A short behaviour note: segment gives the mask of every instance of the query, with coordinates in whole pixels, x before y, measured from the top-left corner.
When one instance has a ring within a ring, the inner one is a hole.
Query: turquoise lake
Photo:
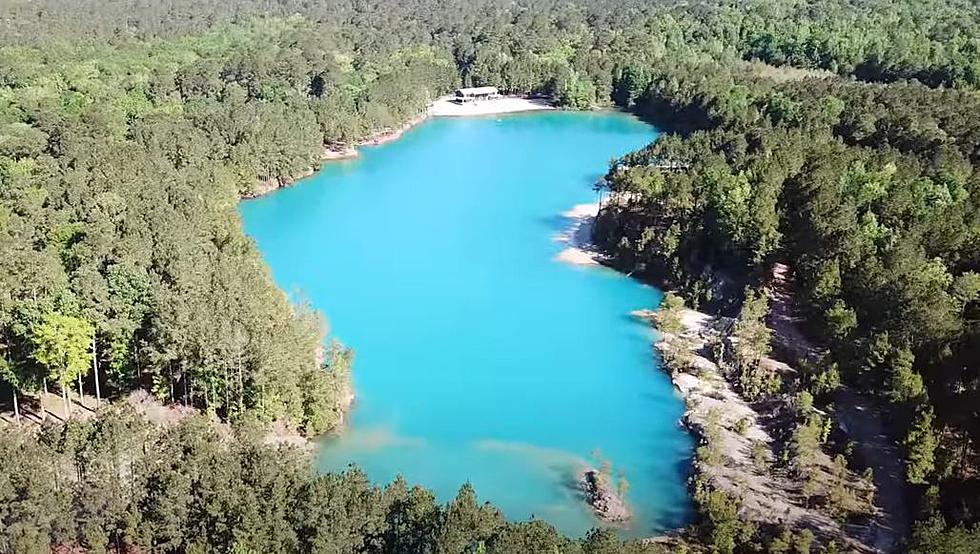
[[[576,537],[598,524],[570,485],[575,471],[597,451],[629,480],[628,500],[635,513],[626,535],[641,536],[685,524],[691,511],[686,485],[693,441],[678,423],[684,407],[652,351],[652,330],[629,315],[632,310],[657,307],[660,291],[600,266],[573,266],[554,259],[565,246],[554,239],[569,223],[561,214],[576,205],[597,200],[591,185],[606,171],[610,159],[646,145],[658,135],[656,129],[625,114],[552,112],[482,118],[429,120],[388,145],[362,148],[356,160],[328,163],[318,173],[292,187],[240,205],[247,233],[254,237],[279,286],[304,298],[328,318],[331,336],[355,349],[354,379],[357,401],[344,434],[321,441],[316,464],[323,471],[342,469],[353,462],[381,484],[399,475],[433,490],[441,501],[449,501],[466,480],[473,484],[481,500],[491,500],[512,519],[539,518]]]

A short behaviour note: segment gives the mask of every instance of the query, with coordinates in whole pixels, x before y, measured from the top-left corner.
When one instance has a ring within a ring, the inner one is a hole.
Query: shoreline
[[[593,246],[591,238],[593,225],[601,207],[600,202],[595,202],[576,205],[561,214],[569,223],[568,228],[554,236],[554,240],[567,246],[553,258],[558,261],[574,265],[587,266],[602,265],[607,258]]]
[[[323,145],[321,153],[314,165],[283,178],[275,177],[258,180],[251,192],[244,194],[242,198],[248,200],[258,198],[294,184],[298,181],[315,174],[325,162],[355,159],[360,156],[359,147],[383,145],[397,140],[410,130],[430,118],[447,117],[451,118],[514,114],[536,111],[554,111],[558,110],[550,101],[543,99],[508,96],[466,105],[460,105],[450,101],[451,97],[447,95],[437,99],[428,106],[425,111],[396,127],[377,130],[351,144],[336,143]]]
[[[686,406],[680,422],[694,438],[697,448],[691,460],[693,500],[697,506],[697,489],[719,491],[738,502],[740,518],[765,528],[809,529],[822,541],[835,541],[848,551],[867,553],[876,551],[848,532],[851,525],[843,525],[819,504],[805,501],[799,480],[787,475],[779,466],[779,434],[766,419],[772,413],[762,414],[756,405],[745,400],[735,389],[725,374],[726,361],[713,359],[714,345],[731,344],[735,319],[709,315],[686,307],[674,314],[678,324],[678,332],[662,332],[653,347],[661,354],[661,370],[666,373]],[[631,314],[657,328],[658,311],[638,310]],[[830,467],[828,458],[811,468],[814,475],[823,475]],[[856,486],[860,485],[855,474],[845,470],[844,479]],[[764,358],[767,363],[781,364],[770,358]],[[779,407],[770,405],[770,410],[779,411]],[[664,537],[650,537],[655,541]]]

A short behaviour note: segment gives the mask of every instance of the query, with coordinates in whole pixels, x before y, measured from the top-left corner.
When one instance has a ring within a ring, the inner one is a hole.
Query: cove
[[[596,201],[592,185],[606,170],[609,160],[654,140],[656,129],[625,114],[560,112],[463,119],[431,119],[387,145],[363,148],[359,159],[325,164],[320,172],[288,189],[240,205],[246,231],[255,239],[279,286],[306,299],[329,319],[331,336],[355,349],[354,382],[357,399],[346,430],[319,443],[317,469],[330,472],[354,463],[379,483],[399,476],[433,490],[441,502],[450,500],[465,481],[471,482],[482,500],[490,500],[513,519],[540,518],[577,537],[598,524],[570,484],[575,472],[596,450],[629,480],[627,499],[635,514],[626,535],[645,536],[685,524],[691,511],[686,485],[693,441],[678,423],[684,408],[652,351],[652,330],[629,315],[632,310],[656,307],[660,292],[607,268],[574,266],[554,260],[564,246],[554,240],[567,224],[561,214],[576,205]]]

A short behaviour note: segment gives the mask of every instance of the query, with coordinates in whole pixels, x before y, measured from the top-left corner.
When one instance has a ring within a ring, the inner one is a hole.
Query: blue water
[[[328,317],[332,336],[355,349],[354,380],[357,398],[349,427],[341,436],[322,440],[316,465],[325,472],[356,464],[381,483],[400,475],[434,490],[439,500],[450,500],[465,480],[512,518],[538,517],[573,535],[582,535],[597,523],[567,483],[597,448],[630,483],[628,499],[636,514],[627,535],[639,536],[685,524],[690,508],[685,483],[693,443],[678,424],[683,407],[651,351],[651,330],[628,316],[631,310],[656,307],[661,293],[606,268],[574,266],[553,259],[564,246],[553,239],[568,224],[561,214],[576,205],[596,200],[592,187],[611,159],[651,142],[657,130],[627,115],[614,113],[541,113],[492,118],[430,120],[389,145],[362,149],[358,160],[331,163],[298,185],[240,206],[247,232],[255,238],[280,287],[301,294]]]

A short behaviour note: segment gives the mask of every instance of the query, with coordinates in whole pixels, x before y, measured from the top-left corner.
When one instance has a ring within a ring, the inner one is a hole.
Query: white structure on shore
[[[459,103],[463,104],[476,101],[497,99],[500,96],[498,88],[490,86],[484,87],[462,88],[456,90],[454,100]]]
[[[462,102],[452,93],[437,100],[428,108],[428,115],[435,117],[454,117],[477,116],[522,112],[537,110],[550,110],[554,109],[550,102],[544,99],[537,99],[501,96],[483,101],[474,101]]]

